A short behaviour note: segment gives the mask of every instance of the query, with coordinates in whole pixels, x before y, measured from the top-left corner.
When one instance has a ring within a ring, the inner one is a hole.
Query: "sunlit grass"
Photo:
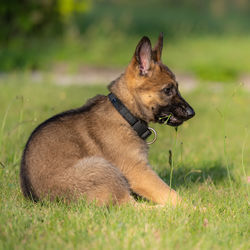
[[[183,93],[184,98],[192,105],[196,112],[196,117],[180,126],[177,133],[171,126],[151,124],[158,132],[158,139],[150,148],[150,162],[154,169],[163,179],[180,193],[183,198],[190,206],[173,209],[168,207],[162,208],[135,208],[130,206],[105,208],[100,208],[81,202],[69,205],[61,203],[34,203],[23,198],[19,185],[19,166],[22,151],[29,135],[36,126],[45,119],[61,111],[82,105],[89,98],[98,93],[108,94],[105,86],[71,86],[67,87],[44,83],[38,84],[31,84],[18,77],[0,83],[0,136],[0,223],[0,249],[154,249],[249,249],[249,224],[247,178],[250,174],[250,146],[249,141],[250,93],[246,91],[236,83],[229,83],[220,86],[201,82],[193,92]],[[173,152],[173,159],[169,162],[169,149]],[[191,204],[197,207],[196,211]],[[205,211],[199,209],[205,207]]]

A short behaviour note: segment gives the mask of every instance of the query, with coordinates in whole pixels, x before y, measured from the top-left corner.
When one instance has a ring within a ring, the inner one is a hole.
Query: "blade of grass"
[[[7,107],[7,108],[3,117],[1,128],[0,133],[0,150],[1,154],[0,157],[2,157],[3,152],[2,147],[3,143],[4,131],[5,127],[8,114],[13,102],[13,100],[12,100]]]
[[[242,146],[241,157],[241,163],[244,176],[246,181],[247,181],[247,176],[245,168],[244,159],[244,152],[248,136],[248,130],[246,127],[246,134],[245,139]],[[247,192],[249,198],[249,185],[247,185]]]
[[[172,154],[171,166],[170,175],[170,190],[172,187],[172,183],[173,173],[175,161],[176,153],[177,138],[178,134],[178,127],[175,127],[175,133],[174,146]]]

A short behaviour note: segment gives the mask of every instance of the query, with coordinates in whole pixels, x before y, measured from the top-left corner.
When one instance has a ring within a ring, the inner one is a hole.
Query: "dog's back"
[[[126,192],[128,192],[128,185],[121,172],[102,157],[103,154],[101,146],[103,138],[96,132],[103,121],[98,119],[104,107],[110,105],[105,96],[98,96],[88,101],[90,102],[78,109],[61,113],[49,119],[37,127],[31,135],[27,143],[22,157],[20,177],[22,190],[25,196],[35,200],[47,197],[53,199],[60,197],[70,199],[75,199],[84,194],[88,200],[92,200],[96,199],[99,203],[105,203],[112,197],[105,197],[105,189],[107,194],[114,197],[116,201],[121,202],[126,198]]]

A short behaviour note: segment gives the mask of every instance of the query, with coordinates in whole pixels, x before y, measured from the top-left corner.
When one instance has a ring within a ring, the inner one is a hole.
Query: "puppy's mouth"
[[[179,119],[171,113],[167,114],[161,115],[157,117],[157,122],[161,124],[164,124],[176,127],[182,124],[183,122],[184,121]]]

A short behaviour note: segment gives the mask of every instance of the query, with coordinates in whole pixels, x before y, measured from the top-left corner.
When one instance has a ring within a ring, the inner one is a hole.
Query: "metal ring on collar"
[[[156,141],[157,137],[157,133],[153,128],[149,127],[148,129],[154,134],[154,137],[152,141],[146,143],[149,145],[152,144]]]

